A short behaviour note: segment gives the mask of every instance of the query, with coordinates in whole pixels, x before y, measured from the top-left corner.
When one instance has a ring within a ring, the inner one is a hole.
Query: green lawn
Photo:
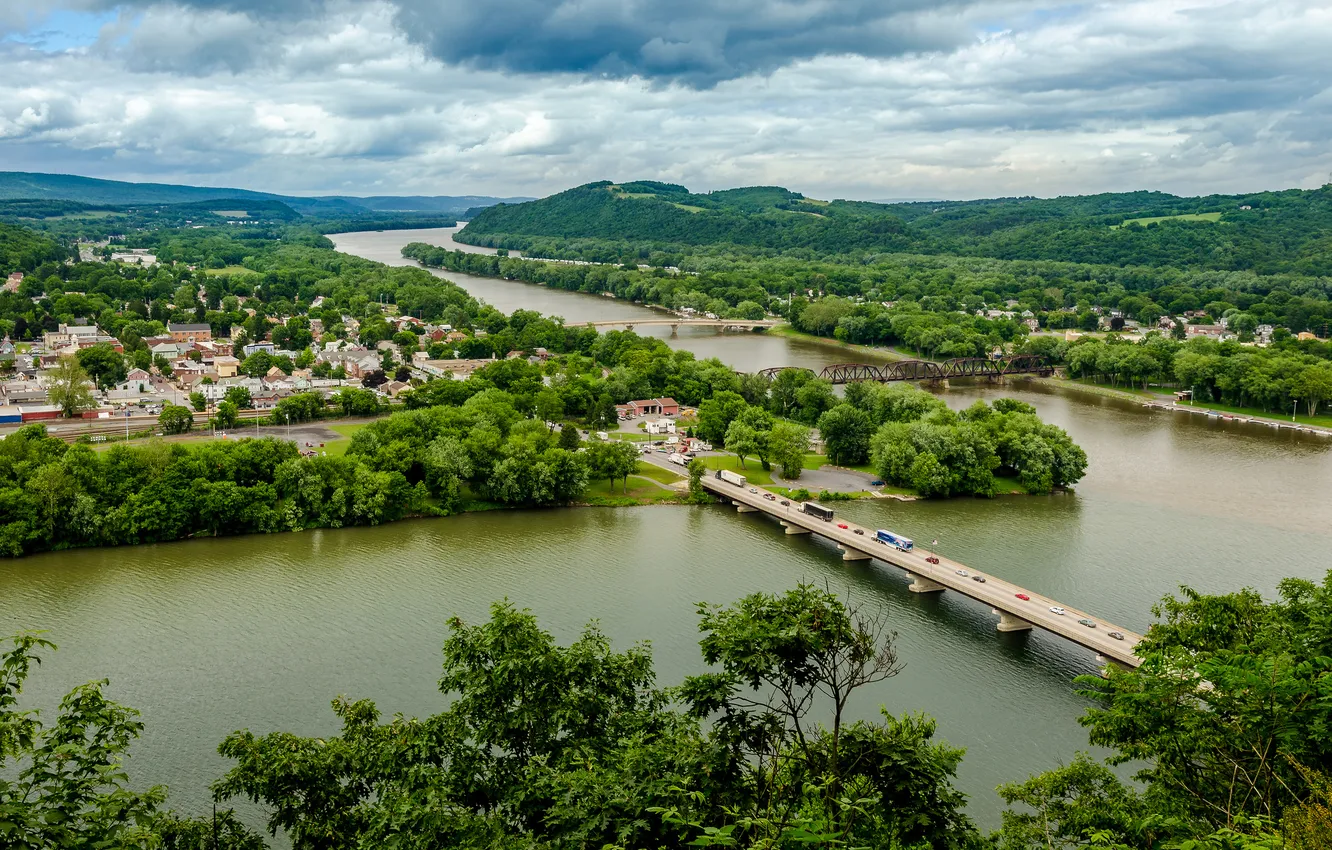
[[[605,479],[596,479],[589,483],[584,500],[587,504],[599,506],[626,506],[640,504],[662,502],[675,502],[683,496],[680,492],[664,489],[644,478],[632,474],[628,480],[628,493],[623,490],[624,481],[615,482],[613,492],[610,483]]]
[[[1197,221],[1216,222],[1220,220],[1222,213],[1218,212],[1195,214],[1185,214],[1170,216],[1147,217],[1125,220],[1118,226],[1110,226],[1114,229],[1136,223],[1143,226],[1157,222],[1172,220],[1185,221]]]
[[[249,274],[255,274],[254,270],[238,265],[229,265],[222,268],[205,270],[208,275],[226,275]]]
[[[611,431],[606,433],[609,439],[613,439],[632,442],[646,442],[664,438],[664,435],[649,435],[640,433],[617,431]]]
[[[737,456],[729,455],[710,456],[699,458],[709,470],[729,470],[744,475],[752,485],[772,485],[773,481],[769,472],[763,470],[761,464],[757,458],[747,458],[745,467],[741,467]]]
[[[681,480],[685,476],[640,460],[638,466],[637,475],[649,478],[664,484],[672,484]]]
[[[331,457],[339,457],[344,456],[351,443],[352,435],[370,423],[352,423],[329,426],[331,430],[341,435],[342,439],[327,441],[323,449]]]

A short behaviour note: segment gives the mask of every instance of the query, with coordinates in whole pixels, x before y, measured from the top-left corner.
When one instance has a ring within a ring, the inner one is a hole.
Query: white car
[[[748,489],[750,493],[757,494],[758,492],[757,488],[752,487]]]
[[[1053,613],[1057,615],[1063,615],[1066,613],[1064,608],[1056,606],[1052,606],[1049,610]]]
[[[965,570],[959,569],[955,571],[958,576],[964,577],[968,577],[969,573]]]

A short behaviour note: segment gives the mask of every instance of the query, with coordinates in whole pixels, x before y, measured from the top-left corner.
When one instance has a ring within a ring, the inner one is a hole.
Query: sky
[[[113,179],[229,186],[292,194],[436,194],[543,195],[595,180],[665,179],[701,191],[747,185],[782,185],[815,198],[896,199],[1078,194],[1151,189],[1189,195],[1316,187],[1332,180],[1332,4],[1324,0],[1129,0],[1065,4],[1027,0],[610,0],[182,0],[164,3],[99,0],[4,0],[0,5],[0,170],[70,173]]]

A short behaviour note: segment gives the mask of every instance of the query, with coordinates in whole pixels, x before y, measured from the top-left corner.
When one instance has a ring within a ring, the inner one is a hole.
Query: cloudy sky
[[[1186,194],[1319,186],[1332,177],[1332,5],[1325,0],[1116,0],[1062,5],[1028,0],[644,0],[181,0],[163,3],[104,0],[3,0],[0,4],[0,169],[242,187],[299,194],[545,194],[595,179],[664,179],[699,190],[776,183],[822,198],[951,198],[1157,189]]]

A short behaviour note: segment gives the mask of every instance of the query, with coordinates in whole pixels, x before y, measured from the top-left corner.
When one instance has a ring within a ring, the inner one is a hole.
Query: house
[[[454,330],[447,333],[443,336],[443,341],[447,343],[461,341],[467,339],[467,335],[459,331]]]
[[[151,386],[152,376],[147,370],[136,368],[128,372],[125,380],[116,385],[116,389],[125,391],[146,392]]]
[[[1032,333],[1039,331],[1040,326],[1038,320],[1034,318],[1026,318],[1023,323]]]
[[[391,398],[397,398],[404,390],[411,389],[410,382],[392,381],[383,385],[379,388],[379,392],[387,395]]]
[[[1319,338],[1316,335],[1308,331],[1304,331],[1297,334],[1297,339],[1302,341],[1309,340],[1314,340]]]
[[[1187,337],[1198,337],[1202,336],[1211,337],[1219,339],[1228,333],[1226,329],[1223,325],[1200,325],[1190,324],[1185,326],[1185,332]]]
[[[426,360],[413,364],[423,372],[438,377],[451,377],[458,380],[466,380],[476,370],[496,361],[486,359],[447,359],[445,360]]]
[[[205,323],[169,323],[168,331],[173,341],[180,343],[193,343],[211,340],[212,336],[211,326]]]
[[[165,357],[169,360],[173,360],[180,356],[180,347],[174,342],[162,342],[150,347],[150,350],[154,357],[159,356]]]
[[[275,350],[275,345],[271,342],[262,342],[256,342],[248,343],[242,346],[242,354],[247,357],[257,352],[261,351],[271,355]]]
[[[228,355],[218,355],[213,358],[213,366],[217,373],[219,378],[224,379],[234,377],[237,375],[240,362],[238,358]]]
[[[3,286],[4,292],[16,293],[20,285],[24,278],[23,272],[14,272],[8,275],[7,281]]]
[[[622,406],[627,410],[627,415],[632,417],[649,415],[670,416],[679,415],[679,404],[672,398],[656,398],[658,399],[634,400]]]
[[[676,425],[673,420],[665,418],[646,422],[645,427],[646,433],[650,435],[676,434]]]
[[[56,331],[44,332],[43,337],[43,347],[49,351],[54,351],[78,344],[83,341],[94,342],[100,335],[96,325],[81,324],[69,325],[61,323]]]

